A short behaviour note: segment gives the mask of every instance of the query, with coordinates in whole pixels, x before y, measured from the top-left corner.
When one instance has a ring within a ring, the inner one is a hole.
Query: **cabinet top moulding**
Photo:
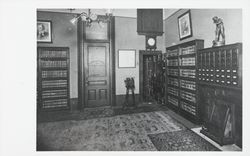
[[[195,44],[195,43],[199,42],[204,45],[204,40],[200,39],[196,39],[192,40],[189,41],[185,42],[184,42],[174,45],[166,47],[166,49],[174,49],[179,47],[183,47],[184,46],[185,47],[190,45],[190,46]],[[200,45],[202,46],[197,47],[197,49],[200,49],[204,47],[205,46]]]

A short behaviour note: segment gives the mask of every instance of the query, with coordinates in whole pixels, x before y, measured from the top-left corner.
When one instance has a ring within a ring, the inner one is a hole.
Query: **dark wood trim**
[[[140,93],[139,101],[142,102],[143,100],[143,56],[148,55],[155,55],[162,54],[162,51],[153,51],[139,50],[139,95]]]
[[[111,80],[110,78],[111,82],[111,106],[115,106],[116,104],[116,96],[115,98],[116,90],[116,84],[115,69],[116,71],[115,64],[116,60],[115,49],[115,17],[112,17],[111,19],[110,30],[111,28],[110,33],[110,48],[111,60],[110,58],[111,64]]]
[[[87,39],[86,36],[86,24],[85,22],[81,22],[83,23],[83,38],[85,42],[92,43],[110,43],[111,38],[110,40],[111,34],[110,36],[111,32],[111,22],[109,21],[107,21],[107,39],[99,40],[101,39]],[[98,18],[105,19],[107,20],[107,17],[102,15],[98,15]],[[95,21],[94,21],[92,22],[97,22]]]
[[[77,36],[78,44],[78,51],[77,55],[78,63],[78,109],[80,110],[84,107],[82,106],[83,102],[83,96],[81,95],[84,95],[84,88],[82,87],[83,77],[83,73],[85,72],[82,72],[84,68],[83,67],[83,39],[82,35],[83,31],[82,29],[83,25],[81,21],[78,20],[77,27],[77,32],[78,32]]]
[[[108,36],[109,40],[108,41],[104,40],[83,40],[85,39],[84,32],[84,24],[82,21],[78,21],[77,29],[78,31],[78,78],[78,109],[80,110],[84,109],[85,106],[84,101],[85,90],[83,82],[85,82],[85,78],[84,73],[85,73],[84,64],[84,54],[83,56],[84,50],[84,43],[109,43],[110,57],[110,66],[109,70],[110,76],[109,74],[110,86],[110,104],[111,106],[115,105],[115,18],[113,17],[111,17],[111,22],[108,23],[108,28],[109,28],[108,32]]]

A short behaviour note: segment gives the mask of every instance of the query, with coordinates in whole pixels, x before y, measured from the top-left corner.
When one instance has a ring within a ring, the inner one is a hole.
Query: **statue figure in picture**
[[[225,30],[224,25],[222,19],[217,17],[218,16],[215,16],[211,19],[213,19],[213,21],[216,25],[215,36],[215,40],[213,40],[213,47],[218,46],[226,45],[225,44]],[[220,37],[222,38],[220,41]]]

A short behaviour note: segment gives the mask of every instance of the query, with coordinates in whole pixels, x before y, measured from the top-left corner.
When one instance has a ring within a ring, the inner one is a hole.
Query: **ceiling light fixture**
[[[86,22],[86,26],[89,27],[90,27],[93,21],[97,21],[98,23],[102,22],[106,22],[110,21],[111,16],[113,16],[112,11],[112,9],[106,9],[106,13],[105,14],[106,18],[99,18],[97,14],[96,16],[96,14],[91,12],[91,8],[90,10],[89,8],[87,13],[85,12],[83,12],[72,19],[69,21],[73,24],[76,24],[79,19],[81,19],[81,20]]]

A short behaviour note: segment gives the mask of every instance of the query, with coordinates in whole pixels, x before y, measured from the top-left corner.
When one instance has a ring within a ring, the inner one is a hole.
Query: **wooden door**
[[[109,43],[84,43],[84,63],[85,75],[84,73],[85,81],[85,93],[84,91],[85,96],[84,96],[86,107],[94,107],[105,106],[110,105],[110,83],[109,79],[110,71],[109,65],[110,61],[109,58],[110,52],[109,47]]]

